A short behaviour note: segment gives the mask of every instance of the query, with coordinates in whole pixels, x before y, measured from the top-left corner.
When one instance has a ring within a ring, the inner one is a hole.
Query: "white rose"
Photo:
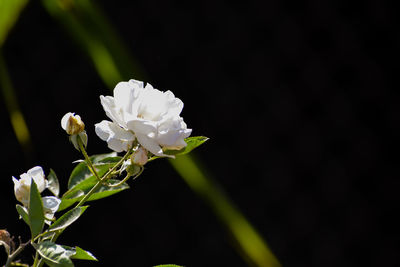
[[[40,193],[44,191],[46,188],[48,183],[46,179],[45,178],[43,170],[40,166],[36,166],[27,171],[27,173],[24,173],[20,175],[21,180],[17,180],[14,176],[13,178],[15,195],[18,201],[20,201],[25,206],[27,206],[29,202],[30,190],[32,178],[34,180]]]
[[[45,178],[43,170],[40,166],[36,166],[27,171],[27,173],[20,174],[20,181],[13,177],[15,195],[17,200],[21,202],[25,207],[28,207],[30,195],[30,191],[32,180],[33,178],[40,194],[48,187],[48,182]],[[54,214],[58,209],[61,202],[61,200],[55,197],[43,197],[42,199],[45,216],[50,219],[53,218]]]
[[[102,140],[107,141],[110,148],[118,152],[127,150],[134,139],[126,138],[127,132],[133,133],[139,143],[149,151],[158,156],[165,156],[174,157],[164,154],[162,148],[179,150],[187,145],[184,139],[190,136],[192,130],[188,129],[182,118],[179,116],[183,108],[183,102],[170,91],[162,92],[148,84],[144,87],[143,82],[131,80],[128,82],[122,82],[118,83],[114,90],[114,96],[100,96],[101,103],[107,115],[113,122],[103,122],[96,124],[96,132]]]

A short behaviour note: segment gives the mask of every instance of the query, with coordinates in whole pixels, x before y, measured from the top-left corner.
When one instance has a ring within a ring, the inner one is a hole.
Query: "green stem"
[[[82,206],[90,197],[103,183],[107,181],[118,167],[129,157],[131,153],[130,152],[132,151],[128,151],[120,161],[115,165],[101,178],[99,178],[99,180],[96,184],[82,199],[76,206],[77,207]],[[61,234],[62,234],[63,230],[61,230],[55,234],[50,241],[54,243]],[[41,258],[36,266],[41,267],[44,263],[42,259]],[[81,140],[77,142],[81,145]],[[81,148],[81,150],[87,152]]]
[[[131,153],[130,149],[120,161],[109,170],[102,178],[98,178],[98,182],[95,185],[82,199],[75,207],[79,207],[83,205],[98,188],[110,178],[111,178],[114,172],[124,161],[128,159]],[[92,166],[89,158],[86,153],[86,152],[83,147],[83,145],[80,139],[78,139],[78,143],[84,156],[88,163],[90,162],[90,166]],[[54,243],[61,234],[62,234],[63,230],[61,230],[55,234],[50,241]],[[42,259],[40,259],[37,266],[41,267],[44,263]],[[141,170],[138,175],[135,176],[135,178],[141,174],[142,170]]]
[[[51,238],[50,242],[56,243],[55,242],[59,235],[61,235],[61,234],[63,230],[59,230],[61,231],[55,233],[53,237]],[[37,266],[38,267],[39,267],[43,266],[44,262],[42,258],[38,261]],[[34,267],[35,267],[35,265],[31,266]]]
[[[35,267],[38,266],[39,260],[39,256],[38,251],[36,251],[33,265],[31,266]]]
[[[101,179],[98,174],[93,165],[85,149],[82,141],[80,137],[81,136],[78,136],[77,141],[80,149],[82,153],[83,154],[89,169],[96,178],[100,181]]]
[[[43,266],[44,263],[42,259],[40,259],[37,266],[39,267]],[[35,267],[34,264],[33,267]]]
[[[9,255],[6,263],[4,267],[8,267],[11,266],[12,262],[23,250],[30,242],[29,240],[28,242],[20,244],[18,248],[10,255]]]
[[[82,206],[90,197],[100,186],[110,178],[111,178],[110,174],[111,174],[127,159],[130,155],[130,151],[128,151],[123,158],[106,173],[96,184],[82,199],[76,206],[77,207]]]
[[[130,177],[132,177],[131,175],[127,174],[127,176],[122,180],[118,183],[116,184],[109,184],[106,186],[113,187],[117,187],[121,185],[127,181]],[[132,178],[135,179],[139,176],[140,176],[144,169],[144,167],[142,166],[140,166],[140,171]]]
[[[44,232],[43,232],[35,237],[32,241],[33,242],[34,242],[38,239],[43,237],[49,234],[50,233],[52,232],[46,231]],[[41,241],[37,242],[40,243],[40,242]]]

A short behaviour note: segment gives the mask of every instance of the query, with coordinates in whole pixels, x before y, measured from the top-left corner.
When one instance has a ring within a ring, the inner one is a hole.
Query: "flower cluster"
[[[153,88],[148,82],[145,87],[142,81],[132,80],[125,82],[118,83],[114,90],[114,96],[100,96],[101,102],[107,116],[113,121],[103,121],[95,125],[96,134],[103,140],[107,142],[109,148],[117,152],[128,151],[132,146],[135,140],[148,151],[157,156],[174,157],[164,153],[165,150],[179,150],[186,146],[185,138],[189,137],[192,131],[187,126],[180,114],[183,108],[183,102],[170,91],[163,92]]]
[[[129,188],[128,181],[138,178],[145,169],[144,165],[149,161],[163,157],[174,157],[186,154],[209,139],[203,136],[190,137],[192,130],[188,128],[180,114],[183,108],[183,102],[170,91],[163,92],[134,79],[127,82],[119,82],[115,88],[113,96],[100,96],[101,103],[106,114],[112,121],[103,120],[95,125],[95,132],[115,152],[111,153],[89,156],[86,151],[88,138],[85,129],[85,125],[80,116],[71,112],[66,113],[61,120],[61,126],[68,135],[69,139],[76,149],[82,153],[84,159],[77,160],[78,165],[73,170],[68,181],[68,191],[61,196],[58,178],[53,170],[45,177],[42,167],[37,166],[20,175],[19,179],[13,177],[15,197],[23,205],[16,205],[17,211],[20,216],[30,228],[32,238],[26,243],[19,242],[17,250],[9,233],[5,230],[0,230],[0,246],[4,246],[8,257],[5,267],[16,265],[15,257],[30,243],[36,251],[33,267],[41,266],[45,263],[50,266],[74,266],[72,259],[97,260],[91,253],[80,248],[56,244],[57,239],[67,227],[76,221],[88,207],[85,203],[111,196]],[[47,189],[51,192],[54,196],[44,196],[40,195]],[[55,219],[55,214],[67,209],[65,213]],[[118,156],[116,152],[127,152],[122,156]]]
[[[49,183],[45,177],[43,170],[40,166],[36,166],[27,171],[27,172],[20,175],[20,179],[18,180],[14,177],[12,177],[14,184],[14,189],[15,195],[17,200],[21,202],[25,208],[28,208],[32,181],[33,180],[37,186],[40,193],[41,193],[47,188]],[[42,198],[44,211],[47,219],[52,219],[60,204],[61,200],[56,197],[52,196],[46,196]]]

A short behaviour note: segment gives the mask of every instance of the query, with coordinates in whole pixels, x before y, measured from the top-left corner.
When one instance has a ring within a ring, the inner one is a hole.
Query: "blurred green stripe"
[[[27,0],[0,0],[0,86],[4,101],[9,114],[11,123],[17,139],[27,156],[29,154],[31,147],[31,140],[28,128],[23,115],[18,104],[18,102],[7,67],[3,54],[3,45],[10,31],[16,22],[20,14],[28,2]]]
[[[28,2],[28,0],[0,0],[0,47],[3,45],[10,30],[14,25],[18,19],[19,15]]]
[[[2,49],[0,47],[0,85],[6,106],[10,116],[11,123],[18,141],[24,149],[30,146],[31,143],[29,131],[27,126],[23,115],[19,107],[9,75],[6,66],[2,53]]]
[[[266,267],[276,267],[280,266],[279,262],[271,252],[261,237],[253,227],[233,204],[210,176],[206,177],[204,173],[204,167],[198,167],[202,164],[196,164],[193,158],[185,155],[169,161],[175,169],[181,176],[193,191],[203,198],[210,206],[223,224],[227,226],[233,237],[239,246],[240,252],[251,265]]]
[[[132,58],[125,46],[99,8],[90,0],[41,0],[45,7],[51,15],[60,22],[83,49],[88,53],[104,83],[111,89],[120,81],[135,78],[141,80],[146,80],[144,73],[136,62]],[[216,214],[237,242],[237,246],[242,257],[254,266],[267,267],[276,267],[280,265],[268,248],[265,242],[240,212],[222,192],[218,189],[218,185],[200,171],[199,164],[195,162],[191,156],[183,156],[178,159],[169,161],[177,171],[188,184],[192,190],[204,198],[213,209]]]
[[[47,11],[57,20],[62,24],[79,45],[82,48],[88,53],[97,71],[105,84],[111,89],[120,81],[132,78],[132,73],[135,73],[135,78],[143,80],[144,76],[143,70],[131,59],[132,57],[124,44],[106,19],[101,10],[92,1],[84,0],[75,1],[73,0],[43,0],[42,2]]]

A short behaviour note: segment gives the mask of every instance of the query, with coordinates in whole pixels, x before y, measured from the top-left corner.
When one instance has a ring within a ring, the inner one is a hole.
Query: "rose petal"
[[[142,146],[155,155],[160,156],[164,156],[174,158],[174,156],[163,154],[163,152],[161,148],[158,144],[154,139],[142,134],[136,134],[138,141]]]
[[[63,117],[61,121],[61,126],[65,131],[67,128],[67,126],[69,118],[75,114],[70,112],[69,112],[67,113],[66,113]]]
[[[128,82],[119,82],[116,86],[114,90],[114,97],[115,105],[123,108],[123,110],[129,113],[133,112],[132,111],[132,106],[130,105],[134,100],[135,99],[134,94],[134,90],[133,90]]]
[[[155,134],[157,130],[157,123],[151,121],[140,119],[133,119],[135,120],[128,121],[127,124],[127,128],[136,133],[147,135],[151,133],[153,133]]]
[[[103,121],[95,125],[95,132],[102,140],[107,141],[109,148],[117,152],[127,151],[131,147],[132,143],[135,139],[134,134],[122,128],[118,125],[112,122],[103,120]]]
[[[115,101],[113,97],[109,96],[103,97],[105,96],[100,96],[101,102],[101,103],[106,114],[111,120],[117,123],[122,127],[126,127],[124,120],[124,116],[123,112],[122,107],[120,107],[116,106]]]
[[[35,182],[40,193],[44,191],[46,189],[47,185],[47,181],[45,180],[44,173],[43,169],[39,166],[36,166],[27,171],[27,174],[34,179]]]

